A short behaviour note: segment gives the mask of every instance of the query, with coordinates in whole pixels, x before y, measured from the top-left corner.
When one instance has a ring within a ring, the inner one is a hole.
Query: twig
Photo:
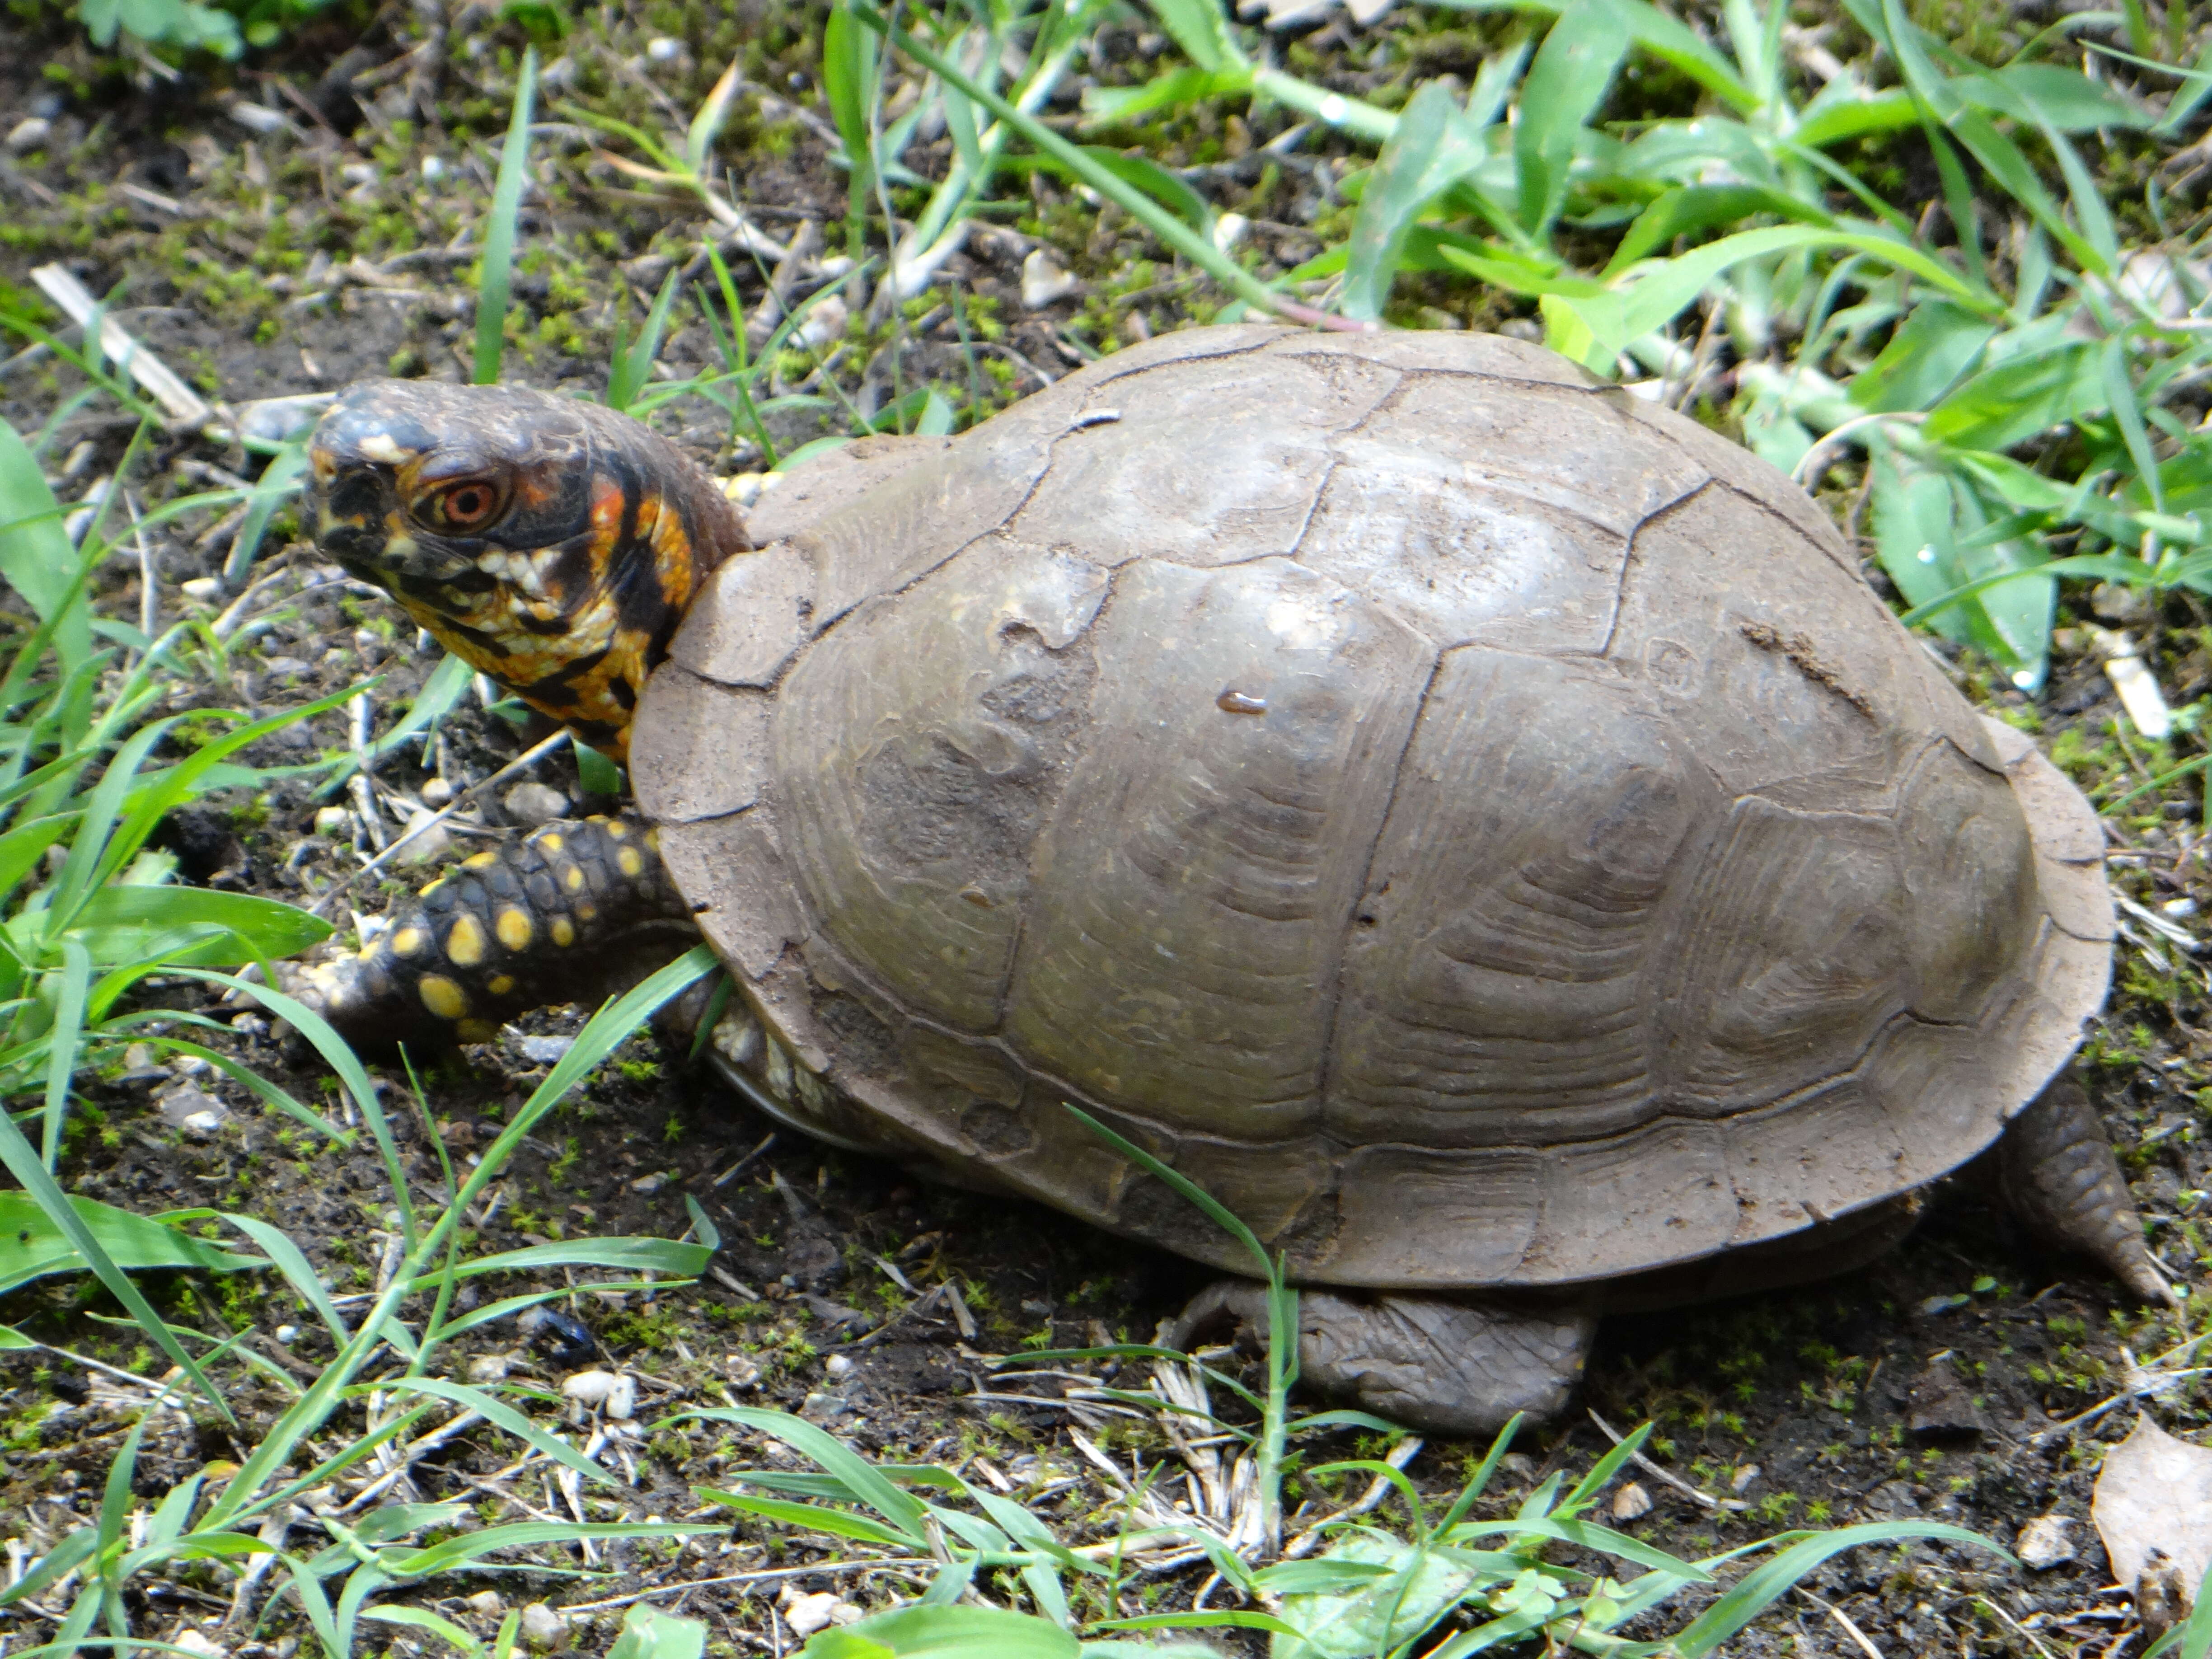
[[[711,1586],[769,1582],[815,1574],[832,1574],[902,1568],[934,1571],[940,1564],[927,1558],[896,1558],[825,1562],[808,1565],[763,1570],[756,1572],[726,1575],[657,1586],[617,1597],[589,1603],[564,1605],[561,1610],[565,1614],[609,1610],[652,1598]]]
[[[180,426],[201,427],[213,417],[214,410],[109,313],[75,276],[58,264],[35,266],[30,275],[42,291],[81,328],[90,329],[98,321],[100,348],[106,357],[125,370]]]
[[[1750,1510],[1753,1505],[1744,1500],[1718,1498],[1701,1491],[1650,1460],[1640,1452],[1631,1453],[1631,1461],[1657,1480],[1708,1509],[1740,1511]],[[1616,1446],[1626,1439],[1591,1408],[1588,1413],[1590,1419]]]
[[[1826,1601],[1819,1595],[1800,1585],[1797,1589],[1799,1593],[1826,1612],[1870,1659],[1887,1659],[1882,1652],[1855,1622],[1838,1607]]]

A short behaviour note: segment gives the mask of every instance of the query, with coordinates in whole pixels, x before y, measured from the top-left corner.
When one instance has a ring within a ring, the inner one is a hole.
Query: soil
[[[1026,1205],[951,1190],[778,1131],[673,1045],[632,1042],[525,1149],[477,1235],[486,1249],[585,1234],[681,1237],[696,1200],[726,1240],[714,1273],[696,1285],[574,1297],[566,1311],[588,1334],[487,1326],[462,1346],[550,1389],[582,1365],[635,1367],[650,1410],[740,1401],[803,1411],[887,1462],[943,1462],[1024,1496],[1078,1539],[1110,1517],[1110,1494],[1073,1449],[1056,1379],[994,1380],[988,1356],[1149,1335],[1203,1280],[1200,1270]],[[474,307],[457,237],[481,212],[522,38],[518,15],[393,7],[305,13],[271,52],[173,77],[95,53],[51,10],[0,21],[0,130],[40,115],[52,138],[0,159],[0,305],[47,318],[30,269],[62,261],[155,353],[225,403],[329,390],[364,374],[463,374]],[[2038,1516],[2085,1517],[2102,1449],[2131,1426],[2133,1403],[2074,1425],[2186,1333],[2080,1265],[2044,1260],[1966,1176],[1937,1187],[1913,1236],[1872,1269],[1844,1280],[1606,1325],[1576,1412],[1523,1437],[1487,1510],[1511,1503],[1554,1468],[1584,1468],[1608,1443],[1599,1425],[1656,1424],[1651,1459],[1708,1501],[1644,1475],[1650,1510],[1622,1529],[1684,1555],[1729,1548],[1790,1526],[1923,1516],[1955,1522],[2007,1546]],[[821,19],[750,0],[726,16],[599,15],[560,42],[525,245],[509,378],[553,387],[599,385],[616,329],[698,245],[696,204],[599,163],[574,105],[678,128],[734,51],[750,86],[720,149],[734,195],[778,238],[811,220],[840,235],[845,200],[815,85]],[[246,1210],[287,1231],[337,1292],[367,1289],[395,1224],[392,1192],[372,1150],[333,1151],[221,1079],[124,1060],[84,1087],[66,1171],[73,1190],[137,1211]],[[1039,176],[1013,206],[1087,286],[1051,308],[1024,310],[1018,285],[1030,236],[980,232],[943,272],[951,295],[842,378],[863,408],[932,377],[977,417],[1110,343],[1205,314],[1217,303],[1135,235]],[[1948,1547],[1855,1551],[1823,1569],[1730,1648],[1742,1654],[2128,1652],[2135,1617],[2085,1519],[2071,1559],[2037,1572]],[[2201,1277],[2207,975],[2195,960],[2130,920],[2112,1005],[2082,1064],[2165,1263],[2184,1283]],[[251,629],[167,707],[282,710],[375,675],[374,722],[387,729],[434,661],[378,601],[319,562],[282,514],[264,550]],[[877,1601],[912,1584],[830,1572],[823,1543],[749,1526],[702,1545],[608,1545],[585,1580],[525,1573],[439,1580],[437,1606],[489,1632],[476,1590],[593,1607],[585,1645],[603,1650],[627,1595],[706,1618],[734,1651],[785,1650],[770,1606],[787,1585]],[[37,1553],[90,1513],[128,1415],[106,1376],[42,1352],[0,1354],[0,1531]],[[306,902],[360,867],[346,830],[319,832],[311,776],[216,798],[171,831],[188,879]],[[380,1068],[410,1183],[441,1191],[436,1141],[462,1158],[516,1110],[586,1011],[568,1006],[441,1062],[419,1081]],[[1280,264],[1310,256],[1333,202],[1327,150],[1278,167],[1252,149],[1269,135],[1206,118],[1174,142]],[[0,414],[33,434],[66,501],[120,463],[134,423],[38,353],[0,364]],[[2116,737],[2111,690],[2094,660],[2067,654],[2033,704],[1971,662],[1957,671],[1978,700],[2029,725],[2086,787],[2154,763]],[[2110,820],[2115,883],[2146,908],[2212,902],[2191,783]],[[330,1347],[295,1303],[236,1277],[175,1278],[158,1286],[171,1317],[213,1331],[243,1329],[277,1370],[309,1376]],[[639,1484],[594,1517],[702,1513],[694,1489],[769,1455],[757,1436],[697,1426],[623,1443]],[[489,776],[537,738],[473,700],[377,774],[396,797]],[[154,1362],[104,1296],[58,1279],[0,1297],[0,1323],[130,1370]],[[1316,77],[1360,92],[1411,61],[1430,72],[1480,58],[1479,31],[1362,32],[1340,21],[1304,38]],[[240,1386],[237,1433],[203,1411],[163,1419],[138,1467],[142,1498],[244,1449],[284,1396],[269,1378]],[[149,536],[160,617],[216,616],[229,532],[205,513]],[[153,983],[147,994],[224,1024],[235,1056],[312,1103],[332,1102],[310,1049],[187,982]],[[203,438],[158,439],[133,480],[149,505],[247,465]],[[660,412],[661,427],[723,472],[764,465],[759,436],[695,399]],[[463,1435],[417,1466],[420,1496],[483,1500],[505,1454]],[[184,1627],[228,1605],[228,1587],[197,1569],[144,1588],[143,1628]],[[2193,614],[2131,618],[2167,687],[2203,690]],[[350,744],[343,708],[259,743],[246,760],[294,767]],[[168,1127],[156,1102],[183,1082],[216,1097],[230,1115],[204,1136]],[[1448,1497],[1480,1449],[1432,1441],[1409,1466],[1424,1492]],[[1103,33],[1092,76],[1133,80],[1158,43],[1117,24]],[[678,374],[713,365],[715,342],[696,319],[672,331],[661,360]],[[100,573],[100,610],[136,622],[142,571],[133,557]],[[331,910],[342,924],[428,874],[420,865],[362,883]],[[1439,288],[1410,301],[1478,326],[1503,319],[1495,301]],[[844,422],[835,404],[770,416],[780,449]],[[957,1284],[976,1328],[964,1338],[945,1309],[902,1315],[918,1289]],[[304,1632],[282,1611],[237,1651],[287,1655]],[[2177,1433],[2206,1421],[2185,1381],[2154,1406]],[[1206,1577],[1194,1567],[1149,1590],[1158,1606],[1186,1605]],[[573,761],[539,763],[535,780],[582,802]],[[41,1640],[36,1619],[0,1610],[0,1644]],[[224,110],[241,93],[282,120],[258,131]],[[1307,1466],[1361,1449],[1342,1434],[1306,1444]],[[1321,1488],[1294,1474],[1289,1504],[1322,1505]],[[1647,70],[1654,106],[1682,92]],[[482,1297],[543,1286],[518,1275]],[[495,799],[473,834],[500,830]]]

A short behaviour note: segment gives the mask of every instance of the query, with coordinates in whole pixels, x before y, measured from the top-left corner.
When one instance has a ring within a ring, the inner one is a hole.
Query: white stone
[[[517,784],[504,794],[501,804],[509,817],[521,826],[532,829],[562,817],[569,809],[569,801],[560,791],[536,781]]]
[[[2053,1513],[2032,1518],[2019,1532],[2014,1551],[2024,1565],[2033,1571],[2043,1571],[2076,1559],[2076,1553],[2069,1534],[2077,1522],[2077,1517]]]
[[[1077,292],[1082,286],[1081,281],[1060,264],[1049,249],[1041,246],[1033,249],[1024,258],[1021,270],[1021,295],[1025,309],[1041,309]]]
[[[843,1601],[835,1591],[823,1591],[802,1596],[793,1601],[784,1611],[785,1620],[797,1637],[808,1638],[828,1627],[835,1620]]]
[[[586,1407],[597,1407],[605,1404],[613,1395],[620,1380],[615,1374],[596,1370],[576,1372],[562,1383],[562,1394],[568,1399]]]
[[[10,153],[22,154],[40,149],[49,141],[52,134],[52,122],[33,115],[19,121],[9,132],[5,143]]]
[[[1614,1494],[1611,1507],[1613,1518],[1618,1521],[1632,1521],[1649,1514],[1653,1507],[1652,1501],[1647,1491],[1639,1483],[1629,1482],[1621,1486]]]
[[[825,1364],[826,1375],[832,1380],[841,1380],[850,1375],[854,1368],[854,1361],[844,1354],[836,1354],[830,1357]]]
[[[629,1419],[634,1415],[636,1398],[636,1379],[627,1373],[617,1376],[605,1401],[605,1413],[609,1419],[619,1421]]]
[[[528,1646],[541,1651],[551,1651],[564,1646],[569,1638],[570,1632],[567,1621],[546,1603],[532,1603],[523,1610],[520,1623],[521,1634]]]

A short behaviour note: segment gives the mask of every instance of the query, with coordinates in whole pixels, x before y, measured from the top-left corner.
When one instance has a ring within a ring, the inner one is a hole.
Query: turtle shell
[[[1090,366],[955,441],[869,441],[795,476],[694,608],[641,706],[634,775],[673,869],[767,1036],[739,1046],[781,1108],[835,1137],[905,1149],[1215,1265],[1248,1269],[1243,1250],[1064,1109],[1077,1102],[1220,1197],[1308,1282],[1379,1287],[1540,1286],[1615,1278],[1775,1238],[1918,1187],[1978,1153],[2066,1060],[2106,992],[2112,916],[2094,815],[2024,738],[1982,720],[1872,592],[1826,516],[1783,475],[1713,434],[1510,338],[1437,332],[1336,337],[1246,326],[1181,332]]]

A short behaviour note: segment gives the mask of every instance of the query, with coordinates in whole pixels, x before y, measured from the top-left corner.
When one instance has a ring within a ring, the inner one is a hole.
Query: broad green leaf
[[[533,1522],[496,1526],[443,1540],[417,1550],[388,1549],[379,1557],[386,1570],[395,1578],[422,1577],[452,1571],[497,1552],[544,1543],[565,1543],[584,1539],[673,1539],[708,1535],[726,1530],[714,1523],[664,1521],[647,1522],[599,1522],[587,1523]]]
[[[1989,72],[1987,77],[2018,94],[2062,132],[2075,133],[2106,128],[2143,129],[2155,125],[2160,116],[2115,87],[2061,65],[2039,63],[2015,63]],[[1968,97],[1977,96],[1978,86],[1970,80],[1961,88]]]
[[[1152,10],[1183,53],[1198,67],[1211,75],[1233,71],[1244,68],[1246,58],[1230,32],[1228,21],[1218,0],[1150,0]]]
[[[1850,381],[1851,401],[1868,411],[1920,410],[1941,398],[1972,365],[1998,331],[1996,325],[1949,302],[1930,300],[1916,306],[1875,361]]]
[[[1346,316],[1369,320],[1381,316],[1414,219],[1429,203],[1488,158],[1480,131],[1472,131],[1443,82],[1431,80],[1423,84],[1401,114],[1395,131],[1383,148],[1362,194],[1351,234],[1340,308]]]
[[[1922,431],[1929,441],[1977,450],[2002,451],[2106,406],[2106,387],[2096,348],[2085,342],[2070,342],[2055,348],[2008,358],[1972,375],[1932,409]]]
[[[234,1254],[168,1226],[86,1197],[69,1200],[77,1218],[115,1265],[127,1271],[173,1268],[230,1273],[266,1267],[267,1261]],[[52,1273],[84,1271],[88,1264],[38,1202],[24,1190],[0,1191],[0,1293]]]
[[[89,610],[76,577],[82,560],[63,529],[62,507],[46,483],[37,459],[10,425],[0,420],[0,574],[42,620],[54,623],[52,639],[67,673],[90,654]]]
[[[491,1272],[520,1272],[551,1267],[586,1266],[653,1271],[686,1278],[696,1277],[704,1270],[714,1252],[702,1245],[644,1237],[590,1237],[519,1249],[463,1261],[455,1267],[457,1276],[465,1278]]]
[[[0,1352],[36,1349],[40,1345],[25,1335],[19,1330],[10,1326],[0,1325]]]
[[[1525,231],[1540,238],[1549,228],[1565,204],[1577,137],[1602,101],[1631,42],[1627,32],[1618,27],[1612,14],[1613,0],[1573,0],[1548,32],[1522,85],[1514,135],[1514,156],[1517,169],[1519,222]]]
[[[251,895],[182,886],[109,885],[94,891],[78,911],[70,930],[82,938],[94,961],[104,964],[135,959],[146,931],[204,927],[222,929],[222,934],[191,949],[179,961],[200,966],[231,966],[265,957],[274,958],[291,956],[331,936],[332,925],[295,907]]]
[[[798,1659],[873,1659],[871,1648],[901,1659],[1076,1659],[1080,1649],[1073,1637],[1046,1620],[1031,1615],[973,1606],[917,1606],[877,1615],[837,1631],[821,1633],[801,1650]]]
[[[702,1620],[667,1613],[641,1601],[633,1604],[625,1615],[620,1632],[608,1653],[607,1659],[702,1659],[708,1636],[708,1626]]]
[[[1740,76],[1728,60],[1688,26],[1645,0],[1612,0],[1606,25],[1621,30],[1633,44],[1667,63],[1741,111],[1757,109],[1760,98]],[[1512,11],[1555,15],[1567,9],[1567,0],[1438,0],[1446,8],[1473,12]]]

